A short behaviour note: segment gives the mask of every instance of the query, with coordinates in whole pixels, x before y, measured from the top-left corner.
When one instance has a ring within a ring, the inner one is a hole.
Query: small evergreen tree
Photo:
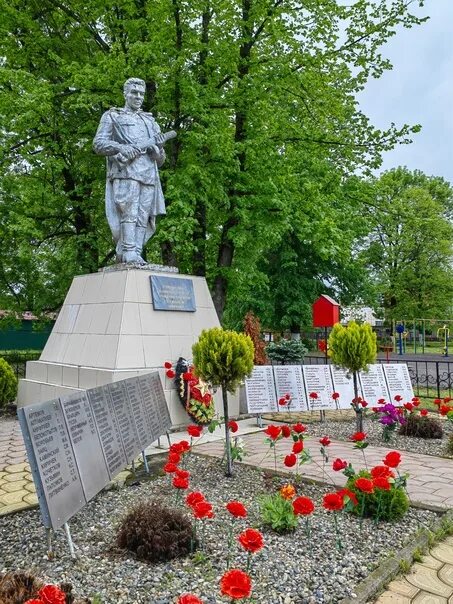
[[[307,349],[301,340],[289,340],[283,339],[277,342],[270,342],[266,351],[268,356],[273,362],[280,363],[283,365],[288,364],[302,364],[303,358],[307,353]]]
[[[244,331],[252,340],[254,347],[254,365],[265,365],[268,361],[266,355],[266,346],[261,336],[261,327],[260,320],[255,316],[253,312],[249,311],[244,318]]]
[[[17,379],[11,366],[2,358],[0,358],[0,408],[14,401],[16,397],[17,393]]]
[[[359,325],[355,321],[351,321],[346,328],[337,322],[334,326],[328,340],[329,354],[334,364],[345,369],[352,374],[353,380],[355,403],[353,406],[356,413],[357,431],[363,431],[363,409],[357,402],[359,397],[358,386],[358,373],[361,371],[367,371],[369,364],[373,363],[376,359],[376,335],[372,330],[370,325],[366,323]]]
[[[220,328],[214,328],[207,330],[203,330],[198,341],[192,347],[194,364],[198,376],[214,385],[221,386],[222,390],[225,430],[227,468],[226,475],[232,476],[232,465],[229,429],[228,392],[234,393],[238,386],[253,371],[254,345],[249,336]]]

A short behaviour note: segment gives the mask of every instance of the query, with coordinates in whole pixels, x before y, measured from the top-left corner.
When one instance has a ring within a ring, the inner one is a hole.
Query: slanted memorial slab
[[[307,400],[301,366],[299,365],[281,365],[281,366],[273,366],[275,382],[277,399],[279,399],[287,394],[290,394],[292,400],[291,401],[290,411],[304,411],[308,410]],[[284,411],[287,407],[279,408],[279,410]]]
[[[388,387],[390,403],[391,402],[396,405],[401,405],[407,402],[410,402],[414,395],[413,389],[408,368],[406,364],[388,364],[383,366],[385,377]],[[394,400],[396,395],[400,395],[403,400],[398,403]]]
[[[329,365],[304,365],[302,367],[310,410],[322,410],[336,408],[332,397],[334,390]],[[315,399],[310,399],[308,395],[313,392],[319,396]]]
[[[339,409],[350,409],[352,400],[354,399],[354,388],[352,376],[345,369],[338,367],[330,366],[333,387],[333,391],[340,395],[335,404]]]
[[[172,426],[158,372],[102,386],[46,402],[19,408],[18,413],[44,524],[48,528],[60,528],[93,497],[120,471],[142,451]]]
[[[253,414],[259,414],[277,411],[277,402],[273,368],[273,366],[255,366],[250,377],[245,380],[245,388],[248,413]]]
[[[389,393],[383,367],[380,363],[374,365],[370,365],[368,372],[361,372],[359,375],[359,380],[362,392],[362,397],[367,401],[370,406],[374,406],[378,405],[378,399],[385,399],[388,403],[389,399]]]

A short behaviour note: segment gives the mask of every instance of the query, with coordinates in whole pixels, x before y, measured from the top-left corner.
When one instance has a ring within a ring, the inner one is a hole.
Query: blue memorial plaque
[[[191,279],[179,278],[155,275],[150,276],[151,285],[153,306],[154,310],[178,311],[189,312],[195,312],[196,308],[193,283]]]

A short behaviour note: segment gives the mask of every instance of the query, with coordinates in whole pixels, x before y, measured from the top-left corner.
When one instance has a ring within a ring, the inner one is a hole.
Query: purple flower
[[[381,424],[389,426],[394,424],[396,420],[392,417],[387,415],[387,416],[382,417],[379,421]]]

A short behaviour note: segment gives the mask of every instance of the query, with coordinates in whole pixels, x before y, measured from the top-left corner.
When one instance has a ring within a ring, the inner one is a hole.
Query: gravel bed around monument
[[[453,434],[453,422],[441,420],[444,431],[443,439],[425,439],[417,437],[402,436],[395,432],[390,443],[385,443],[382,439],[382,426],[378,421],[367,419],[364,422],[364,430],[367,434],[367,441],[372,445],[390,448],[417,453],[431,455],[449,457],[453,456],[447,452],[447,445],[450,435]],[[350,436],[356,431],[356,424],[354,419],[344,421],[336,421],[328,420],[324,422],[313,422],[308,425],[308,435],[316,437],[321,437],[327,434],[331,439],[348,441]]]
[[[219,594],[219,579],[226,569],[228,525],[233,520],[235,535],[249,527],[261,528],[256,499],[256,495],[274,490],[286,481],[280,478],[268,479],[261,471],[242,466],[236,467],[234,479],[226,479],[219,460],[192,455],[188,461],[188,468],[192,473],[191,490],[201,490],[214,506],[216,517],[205,524],[206,557],[199,555],[151,565],[135,560],[132,556],[114,549],[115,529],[126,510],[144,498],[156,497],[173,501],[174,489],[169,486],[168,476],[162,476],[117,490],[101,493],[70,521],[70,525],[79,556],[75,562],[71,560],[62,530],[58,531],[55,540],[57,555],[53,561],[47,560],[44,532],[37,509],[0,518],[0,571],[33,569],[40,577],[50,582],[70,581],[79,596],[100,595],[103,604],[173,604],[181,593],[194,592],[208,604],[226,602]],[[342,514],[339,522],[344,549],[341,553],[336,550],[333,517],[321,507],[321,497],[327,490],[315,486],[301,485],[300,492],[313,498],[317,507],[311,522],[311,543],[307,541],[303,520],[294,533],[282,536],[264,529],[265,548],[253,557],[252,575],[253,585],[253,602],[271,604],[312,604],[333,603],[353,594],[355,586],[378,564],[380,559],[402,547],[421,526],[428,526],[438,516],[433,512],[411,509],[401,522],[375,524],[365,519],[361,530],[358,519],[348,514]],[[225,503],[234,499],[242,501],[249,509],[248,519],[232,519],[225,508]],[[246,569],[246,556],[236,547],[233,557],[233,566]]]

